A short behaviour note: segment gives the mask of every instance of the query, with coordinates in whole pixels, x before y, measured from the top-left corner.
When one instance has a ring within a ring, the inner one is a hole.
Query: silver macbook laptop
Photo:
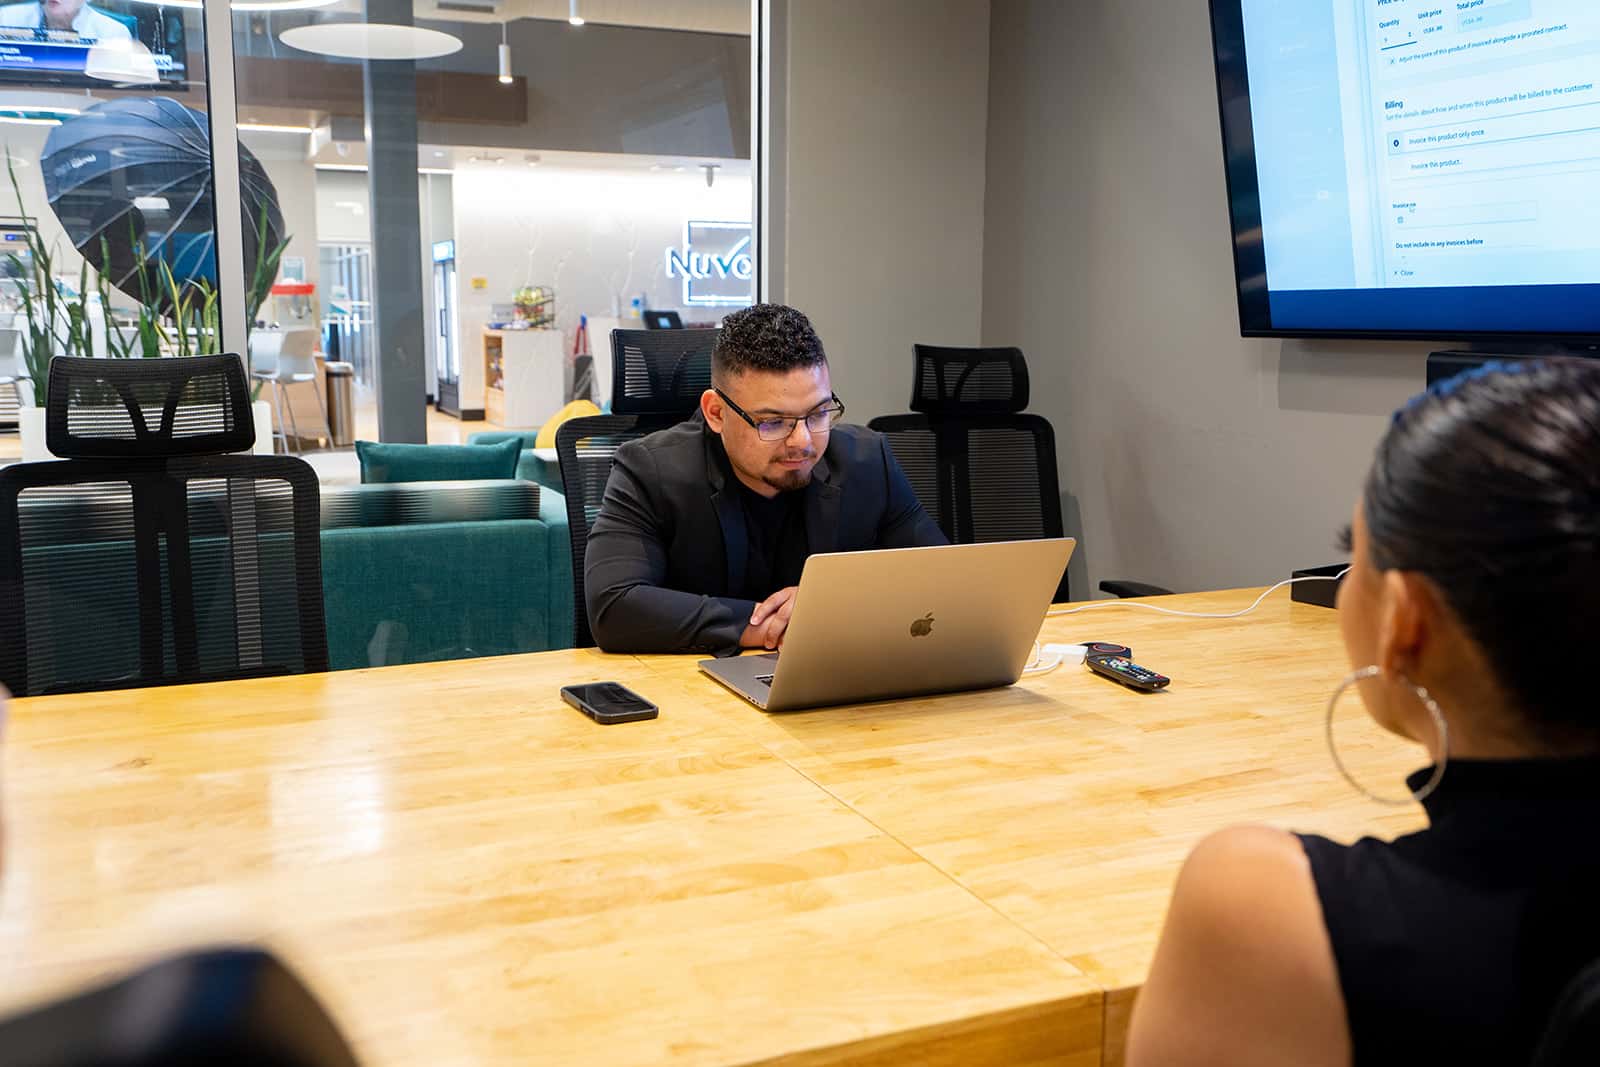
[[[819,554],[808,557],[780,653],[700,661],[701,670],[759,707],[772,712],[1015,684],[1028,660],[1039,628],[1076,543],[1072,538]]]

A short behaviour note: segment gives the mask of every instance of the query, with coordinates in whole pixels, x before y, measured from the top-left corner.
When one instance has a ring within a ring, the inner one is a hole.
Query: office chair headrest
[[[690,416],[698,408],[701,395],[711,382],[712,352],[720,331],[715,329],[673,330],[618,330],[612,332],[613,373],[611,411],[615,414]]]
[[[252,448],[255,440],[248,387],[243,364],[236,354],[145,359],[55,357],[50,364],[46,409],[46,439],[49,450],[60,458],[163,458],[243,452]]]
[[[1025,360],[1020,349],[1013,347],[989,348],[954,348],[919,344],[915,346],[915,369],[911,409],[916,412],[947,415],[1001,414],[1019,412],[1026,408],[1029,398],[1029,379]]]

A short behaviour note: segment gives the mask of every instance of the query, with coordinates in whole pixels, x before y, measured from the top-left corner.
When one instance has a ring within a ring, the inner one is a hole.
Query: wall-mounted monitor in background
[[[127,87],[181,83],[187,79],[187,46],[183,8],[144,0],[25,0],[0,4],[0,85],[56,86],[63,85],[104,87],[112,83]]]
[[[1600,336],[1600,2],[1580,0],[1210,0],[1242,331],[1247,336],[1341,336],[1434,339],[1516,338],[1592,343]]]

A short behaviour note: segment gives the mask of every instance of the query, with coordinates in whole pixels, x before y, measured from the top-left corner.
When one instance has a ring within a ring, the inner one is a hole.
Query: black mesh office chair
[[[294,974],[264,950],[243,948],[211,950],[165,960],[124,978],[0,1021],[0,1047],[6,1067],[181,1067],[224,1063],[237,1067],[355,1067],[357,1060],[335,1022]]]
[[[142,360],[56,358],[51,365],[46,408],[47,445],[66,461],[15,465],[0,470],[0,655],[0,681],[20,696],[326,670],[328,665],[322,595],[317,480],[311,468],[296,458],[227,454],[249,449],[255,440],[246,375],[237,355]]]
[[[1045,418],[1023,412],[1029,401],[1029,377],[1023,353],[1015,347],[965,348],[917,345],[911,406],[916,414],[878,417],[868,426],[885,435],[919,499],[954,544],[1059,537],[1064,536],[1053,429]],[[1131,590],[1116,595],[1157,595],[1167,590],[1135,583],[1102,583],[1102,590],[1113,584]],[[1065,573],[1054,597],[1059,602],[1071,599]]]
[[[698,407],[701,394],[711,385],[711,353],[720,331],[716,329],[674,330],[617,330],[612,332],[611,341],[613,365],[611,412],[615,414],[668,414],[680,411],[685,418]]]
[[[556,446],[567,510],[573,563],[575,647],[591,647],[595,644],[587,616],[583,571],[588,533],[598,514],[615,453],[622,444],[684,421],[698,410],[700,397],[711,381],[711,354],[719,331],[714,330],[612,331],[613,383],[612,414],[577,418],[560,425],[556,433]]]

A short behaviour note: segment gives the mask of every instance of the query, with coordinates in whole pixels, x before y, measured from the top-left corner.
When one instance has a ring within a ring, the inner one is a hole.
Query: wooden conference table
[[[1323,745],[1322,704],[1346,668],[1332,610],[1294,604],[1280,590],[1253,615],[1228,621],[1169,618],[1121,606],[1046,620],[1045,640],[1116,639],[1175,681],[1165,694],[1137,695],[1074,666],[1027,678],[1010,689],[766,717],[697,674],[692,657],[623,657],[582,650],[265,680],[15,701],[4,747],[5,865],[0,887],[0,1008],[48,997],[171,948],[230,938],[260,939],[279,950],[318,990],[371,1065],[606,1064],[1119,1063],[1133,997],[1145,977],[1180,861],[1206,832],[1247,820],[1350,837],[1415,828],[1422,814],[1366,802],[1338,778]],[[599,727],[559,701],[560,684],[617,678],[661,705],[656,721]],[[1366,773],[1396,777],[1420,759],[1374,731],[1351,740],[1350,759]],[[1249,591],[1169,597],[1163,604],[1213,612],[1247,605]]]

